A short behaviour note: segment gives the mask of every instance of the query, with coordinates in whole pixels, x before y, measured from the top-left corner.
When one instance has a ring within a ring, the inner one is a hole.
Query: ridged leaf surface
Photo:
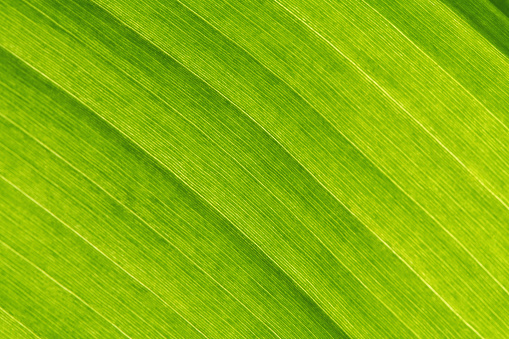
[[[509,338],[509,22],[507,1],[464,0],[0,0],[0,336],[7,338],[423,338]]]

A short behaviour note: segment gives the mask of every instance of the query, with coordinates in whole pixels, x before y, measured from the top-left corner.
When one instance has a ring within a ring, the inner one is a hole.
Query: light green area
[[[0,336],[10,338],[162,338],[508,338],[509,326],[509,18],[492,1],[412,0],[146,0],[0,0]]]

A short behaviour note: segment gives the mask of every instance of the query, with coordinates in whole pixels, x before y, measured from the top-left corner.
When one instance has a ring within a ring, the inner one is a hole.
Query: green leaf
[[[509,334],[509,21],[506,1],[470,0],[305,0],[1,0],[0,7],[0,336],[7,338],[162,338],[416,338],[507,338]]]

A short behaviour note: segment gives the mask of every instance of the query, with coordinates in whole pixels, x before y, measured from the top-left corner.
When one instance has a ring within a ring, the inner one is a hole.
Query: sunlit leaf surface
[[[73,0],[0,0],[0,338],[437,338],[509,338],[509,5],[505,0]]]

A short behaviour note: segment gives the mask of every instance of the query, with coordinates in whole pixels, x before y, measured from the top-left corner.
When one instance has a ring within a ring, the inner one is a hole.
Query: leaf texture
[[[9,338],[160,338],[505,338],[509,336],[509,20],[506,1],[400,0],[214,0],[0,0],[0,335]]]

